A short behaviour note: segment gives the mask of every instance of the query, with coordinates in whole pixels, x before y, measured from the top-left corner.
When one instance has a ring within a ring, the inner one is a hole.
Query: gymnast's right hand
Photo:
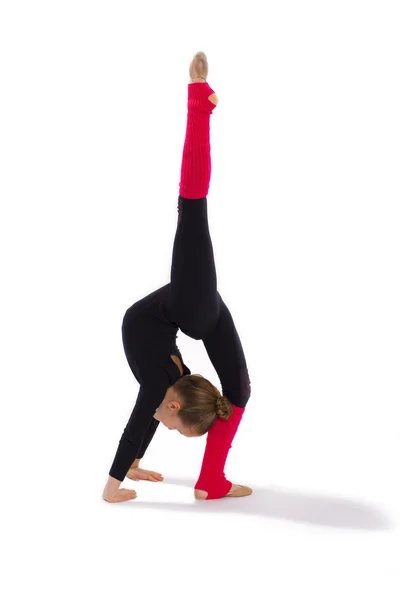
[[[128,489],[124,488],[119,488],[122,482],[110,476],[104,489],[102,497],[105,501],[113,503],[120,502],[124,502],[130,500],[135,499],[137,495],[135,490]]]

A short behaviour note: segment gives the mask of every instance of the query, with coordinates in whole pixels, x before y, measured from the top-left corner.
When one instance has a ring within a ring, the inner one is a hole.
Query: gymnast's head
[[[226,397],[221,395],[219,391],[211,382],[200,375],[184,375],[175,384],[169,387],[161,404],[154,414],[154,418],[171,430],[176,430],[186,437],[195,437],[205,435],[212,427],[218,417],[225,421],[231,416],[233,409],[232,405]]]

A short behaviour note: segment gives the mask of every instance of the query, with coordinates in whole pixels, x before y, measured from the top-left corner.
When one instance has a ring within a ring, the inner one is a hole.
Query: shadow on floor
[[[262,488],[249,484],[253,491],[251,496],[240,498],[225,498],[217,500],[203,501],[193,499],[193,503],[161,502],[143,502],[138,499],[131,502],[121,503],[120,506],[132,506],[136,508],[157,509],[185,512],[220,513],[236,513],[240,515],[251,515],[313,525],[347,529],[368,530],[389,530],[395,527],[387,516],[375,507],[364,502],[339,497],[283,491],[272,487],[268,488]],[[190,479],[165,477],[164,482],[169,485],[188,486],[194,489],[195,481]]]

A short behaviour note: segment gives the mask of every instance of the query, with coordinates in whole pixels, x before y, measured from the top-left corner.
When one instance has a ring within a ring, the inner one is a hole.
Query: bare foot
[[[235,484],[233,484],[231,489],[230,492],[225,496],[228,497],[241,497],[245,496],[253,494],[252,493],[252,489],[246,486]]]
[[[204,500],[207,498],[208,494],[208,492],[201,490],[195,489],[194,492],[195,499]]]
[[[111,496],[104,496],[103,494],[103,499],[108,502],[112,503],[123,502],[137,498],[137,494],[135,490],[128,489],[124,488],[119,488],[115,495]]]
[[[231,490],[227,493],[225,497],[241,497],[253,494],[252,493],[252,489],[246,486],[236,484],[232,484]],[[201,500],[205,500],[209,493],[203,490],[199,490],[195,489],[195,498]]]
[[[216,94],[214,93],[207,98],[214,104],[217,105],[219,101],[219,100]]]
[[[194,56],[190,64],[189,71],[190,78],[192,83],[197,82],[205,82],[207,78],[208,74],[208,63],[207,58],[204,52],[198,51]]]
[[[200,51],[195,54],[190,64],[189,70],[190,78],[191,83],[205,83],[208,75],[208,61],[205,53]],[[214,104],[217,105],[219,101],[218,96],[214,93],[207,98]]]
[[[154,482],[162,481],[164,480],[163,476],[159,473],[148,470],[143,469],[139,467],[131,467],[128,472],[126,476],[133,481],[146,480]]]

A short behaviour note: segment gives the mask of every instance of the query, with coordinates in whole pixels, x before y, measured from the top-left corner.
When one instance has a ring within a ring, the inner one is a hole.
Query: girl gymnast
[[[211,174],[210,133],[210,117],[219,99],[207,82],[208,64],[206,54],[197,52],[190,64],[189,73],[186,134],[184,143],[179,190],[177,227],[173,247],[170,283],[134,303],[125,313],[122,324],[122,335],[124,350],[130,367],[140,386],[135,406],[121,437],[103,494],[103,499],[109,502],[121,502],[136,498],[136,491],[120,487],[125,477],[134,480],[164,481],[161,474],[142,469],[139,465],[160,422],[171,430],[177,430],[187,438],[208,434],[200,474],[194,490],[195,499],[213,499],[244,496],[253,493],[250,488],[232,483],[225,477],[224,469],[229,450],[241,420],[251,392],[248,370],[241,342],[229,310],[217,290],[217,280],[212,243],[208,225],[207,198]],[[208,380],[191,372],[184,362],[176,343],[177,334],[179,329],[191,338],[202,341],[220,380],[223,394]]]

